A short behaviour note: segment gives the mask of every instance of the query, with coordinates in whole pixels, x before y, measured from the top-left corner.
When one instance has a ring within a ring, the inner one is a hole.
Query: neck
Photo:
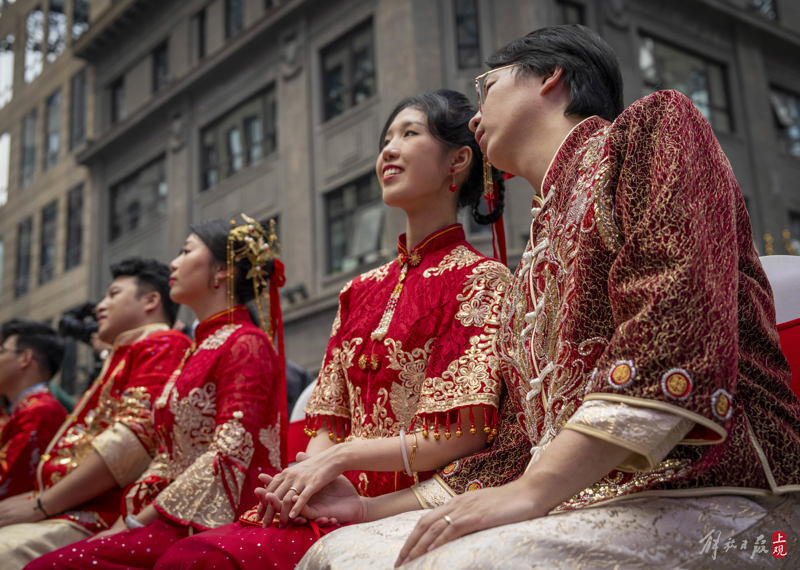
[[[24,376],[7,386],[4,394],[9,402],[10,403],[15,403],[17,399],[24,391],[46,380],[43,379],[37,376]]]
[[[444,213],[435,208],[429,208],[429,210],[413,214],[409,213],[407,218],[406,229],[406,247],[409,252],[430,234],[440,229],[456,223],[457,221],[457,216],[455,212]]]
[[[531,141],[530,150],[518,154],[520,167],[519,166],[520,175],[527,180],[537,192],[541,192],[544,179],[554,158],[562,143],[573,128],[582,121],[584,117],[566,116],[562,113],[549,115],[552,119],[544,124],[537,127],[535,140]]]
[[[228,307],[228,301],[227,292],[224,286],[211,290],[205,298],[189,305],[195,314],[199,322],[203,322],[209,317],[227,309]]]

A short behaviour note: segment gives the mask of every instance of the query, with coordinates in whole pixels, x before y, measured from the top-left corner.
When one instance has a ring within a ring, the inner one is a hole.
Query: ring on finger
[[[447,524],[451,525],[455,523],[454,522],[450,516],[446,514],[443,517],[443,518]]]
[[[299,496],[300,492],[297,488],[293,487],[289,487],[288,491],[293,491],[297,494],[298,494]]]

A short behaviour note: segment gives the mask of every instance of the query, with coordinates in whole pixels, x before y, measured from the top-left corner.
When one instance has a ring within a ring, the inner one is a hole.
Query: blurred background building
[[[66,312],[98,300],[109,282],[108,264],[130,255],[153,256],[167,262],[178,252],[191,222],[246,212],[257,219],[276,218],[288,277],[283,297],[287,355],[309,372],[318,370],[336,310],[338,291],[353,276],[392,257],[404,216],[383,206],[373,169],[382,121],[401,97],[444,86],[474,94],[473,77],[486,69],[483,60],[499,46],[540,26],[558,23],[584,23],[602,34],[619,53],[626,84],[626,104],[656,89],[675,88],[687,94],[709,120],[732,163],[751,213],[756,245],[761,254],[800,253],[800,3],[793,0],[161,0],[0,0],[0,321],[16,316],[58,323]],[[515,265],[527,239],[531,190],[523,180],[508,183],[506,226],[510,264]],[[490,234],[468,224],[468,237],[479,249],[491,254]],[[88,363],[77,380],[84,383],[90,375]]]

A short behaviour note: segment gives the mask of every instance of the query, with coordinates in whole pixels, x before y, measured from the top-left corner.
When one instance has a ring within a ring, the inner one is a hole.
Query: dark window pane
[[[371,21],[367,21],[323,49],[321,53],[323,101],[324,120],[328,120],[371,97],[376,93],[376,83],[374,59],[374,41]]]
[[[167,185],[165,167],[165,159],[161,157],[138,171],[131,176],[111,187],[110,195],[110,239],[113,241],[126,234],[145,226],[166,213]]]
[[[86,81],[87,76],[86,67],[71,77],[70,112],[70,149],[73,149],[84,142],[86,137],[87,86]]]
[[[777,134],[778,141],[785,151],[794,156],[800,157],[800,95],[773,88],[770,94],[770,99],[772,106],[774,123]]]
[[[565,1],[558,1],[561,19],[561,23],[566,24],[586,24],[583,5],[577,3],[564,0]]]
[[[260,162],[263,157],[275,151],[277,147],[277,106],[274,85],[268,89],[244,101],[203,129],[201,134],[202,146],[202,161],[201,184],[203,190],[215,185],[223,178],[230,176],[245,167]]]
[[[76,40],[89,28],[89,0],[74,0],[73,9],[72,38]]]
[[[639,63],[643,81],[643,95],[662,89],[674,89],[681,92],[691,99],[715,130],[722,132],[731,132],[734,126],[730,109],[728,89],[723,66],[719,64],[651,37],[642,36],[639,54]]]
[[[244,0],[225,0],[225,24],[226,38],[229,38],[237,34],[243,29],[244,19]]]
[[[45,126],[46,132],[44,164],[44,169],[46,170],[56,164],[59,158],[60,142],[61,114],[61,91],[58,90],[46,100],[46,122]]]
[[[479,24],[476,0],[454,0],[457,61],[459,68],[472,68],[481,66]]]
[[[24,187],[31,183],[34,177],[35,170],[36,154],[37,114],[37,110],[33,108],[25,117],[23,121],[22,144],[22,161],[20,185]]]
[[[124,97],[125,93],[124,84],[124,78],[120,77],[109,86],[110,110],[110,116],[111,124],[114,124],[120,121],[124,116]]]
[[[206,56],[206,10],[204,8],[197,12],[193,18],[193,30],[197,60],[202,59]]]
[[[369,173],[342,187],[327,193],[325,198],[328,256],[327,268],[329,273],[336,273],[354,270],[363,265],[377,260],[381,249],[383,217],[384,208],[381,198],[381,190],[374,173]]]
[[[83,227],[82,223],[83,215],[83,186],[79,185],[69,191],[67,198],[67,229],[65,259],[65,271],[80,265],[82,257],[83,233]]]
[[[29,216],[19,223],[17,235],[17,253],[15,283],[15,297],[20,297],[28,293],[30,288],[31,255],[32,241],[33,219]]]
[[[14,64],[14,35],[9,35],[0,41],[0,108],[12,100],[13,94]]]
[[[165,42],[157,47],[152,54],[152,91],[155,92],[159,91],[165,87],[168,81],[169,70],[168,69],[168,54],[167,43]]]
[[[56,237],[57,225],[57,202],[53,201],[42,209],[41,217],[40,236],[39,277],[39,285],[43,284],[53,279],[55,271]]]

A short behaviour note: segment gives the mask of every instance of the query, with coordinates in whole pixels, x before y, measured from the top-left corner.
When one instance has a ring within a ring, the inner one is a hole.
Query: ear
[[[542,76],[542,82],[539,94],[544,95],[552,91],[557,87],[563,86],[563,69],[560,67],[555,67],[549,74]]]
[[[451,167],[456,175],[463,171],[468,170],[471,164],[473,153],[471,148],[467,146],[463,146],[455,151],[451,154],[450,169]]]
[[[150,313],[154,312],[160,308],[162,303],[161,296],[157,291],[150,291],[152,292],[145,293],[141,295],[141,299],[143,302],[143,307],[146,313]]]
[[[21,368],[26,368],[30,366],[34,361],[34,353],[32,349],[27,348],[18,353],[18,356]]]
[[[225,288],[228,273],[227,268],[227,264],[219,263],[215,263],[213,270],[213,275],[217,283],[219,283],[221,288]]]

